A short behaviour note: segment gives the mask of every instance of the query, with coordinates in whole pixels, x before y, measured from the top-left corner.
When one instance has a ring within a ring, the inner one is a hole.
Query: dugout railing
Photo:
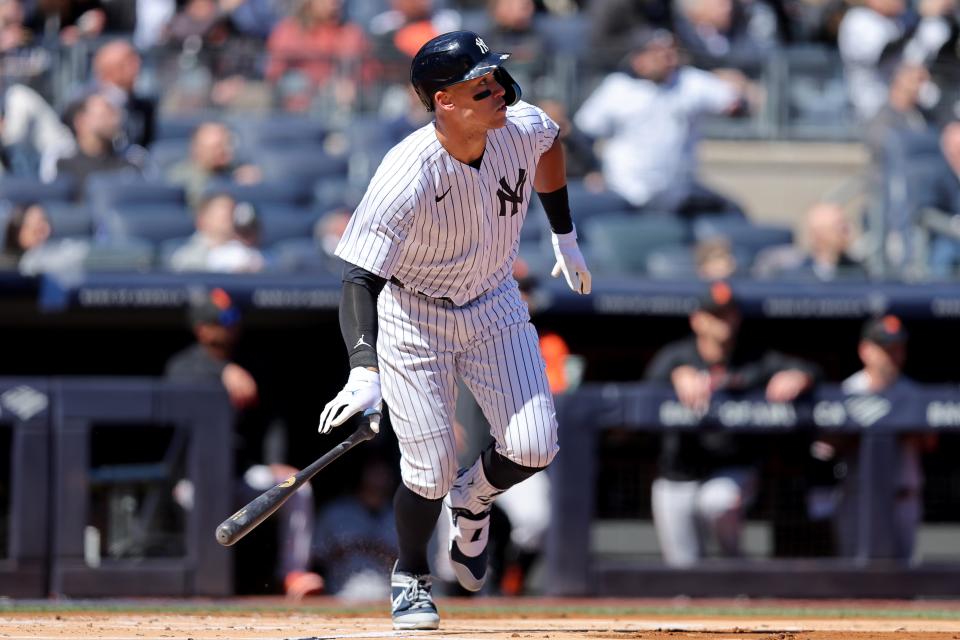
[[[0,561],[0,594],[10,597],[43,597],[49,595],[84,597],[129,595],[146,596],[225,596],[233,591],[231,553],[216,543],[213,530],[232,510],[232,413],[223,390],[215,385],[184,386],[146,378],[2,378],[0,382],[0,461],[0,507],[5,555]]]
[[[561,450],[550,468],[553,519],[546,544],[545,589],[552,595],[602,596],[797,597],[939,597],[960,595],[960,538],[947,543],[953,554],[930,561],[887,558],[877,547],[883,513],[891,507],[887,502],[896,473],[879,451],[881,440],[902,433],[956,434],[960,428],[960,391],[953,385],[916,388],[902,393],[855,398],[843,395],[836,386],[823,386],[794,404],[770,404],[758,393],[741,396],[719,395],[712,399],[710,410],[702,418],[682,406],[667,386],[642,384],[590,384],[558,398]],[[854,518],[855,533],[854,550],[846,556],[708,558],[689,568],[669,568],[657,557],[606,557],[593,551],[597,547],[592,540],[601,494],[614,488],[599,485],[604,459],[599,445],[604,432],[647,433],[652,447],[658,433],[672,430],[721,429],[749,431],[760,436],[803,434],[857,435],[856,481],[861,497]]]

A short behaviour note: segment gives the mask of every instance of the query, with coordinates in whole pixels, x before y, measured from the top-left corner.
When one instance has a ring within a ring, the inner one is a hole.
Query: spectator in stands
[[[125,146],[123,152],[117,150],[117,141],[121,134],[121,114],[110,100],[98,93],[91,93],[68,108],[66,116],[74,134],[76,142],[76,151],[72,156],[59,159],[56,166],[56,177],[62,176],[74,180],[78,187],[78,193],[82,195],[82,187],[90,175],[95,173],[128,170],[142,173],[141,157],[136,154],[128,154]]]
[[[891,558],[909,561],[913,557],[917,530],[922,520],[924,479],[922,454],[936,448],[936,434],[902,433],[876,438],[873,451],[875,472],[871,478],[869,491],[862,489],[857,447],[846,439],[833,438],[828,446],[838,445],[839,453],[846,463],[847,471],[836,516],[838,551],[841,556],[854,557],[860,551],[866,551],[869,558]],[[864,368],[842,382],[843,393],[856,396],[889,394],[906,399],[917,384],[901,372],[907,356],[908,334],[899,317],[892,315],[869,318],[863,327],[857,351]],[[859,549],[858,527],[862,500],[867,494],[872,498],[870,529],[872,545],[868,551]]]
[[[75,151],[75,144],[71,132],[62,122],[51,106],[34,90],[22,84],[12,84],[7,87],[0,98],[0,172],[49,180],[55,170],[52,166],[58,157],[69,155]]]
[[[535,77],[543,74],[547,60],[547,47],[544,36],[535,28],[535,0],[487,0],[487,11],[490,24],[483,29],[485,42],[494,50],[511,52],[510,64],[511,73],[522,86],[531,86]]]
[[[122,8],[129,2],[107,3],[122,11],[106,13],[104,3],[99,0],[63,0],[55,2],[44,1],[35,3],[37,10],[31,18],[31,28],[37,33],[45,33],[58,34],[61,44],[71,46],[82,40],[90,41],[99,37],[106,31],[122,32],[125,27],[132,27],[132,23],[124,19]]]
[[[266,47],[269,57],[266,73],[267,80],[278,85],[285,97],[283,105],[288,111],[302,111],[309,108],[317,92],[322,90],[340,108],[349,109],[358,99],[358,82],[371,82],[375,76],[375,68],[370,45],[362,29],[357,25],[343,19],[342,0],[299,0],[294,14],[281,20],[271,33]]]
[[[905,0],[865,0],[863,4],[850,9],[841,22],[838,38],[839,50],[844,63],[848,91],[858,117],[865,122],[879,111],[887,98],[889,80],[899,64],[925,65],[934,59],[950,36],[951,28],[948,16],[954,11],[955,0],[919,0],[916,13]],[[929,107],[938,97],[934,92],[924,104]]]
[[[319,248],[319,252],[323,265],[328,272],[339,275],[343,270],[343,261],[335,254],[335,250],[346,229],[352,213],[351,209],[344,207],[340,207],[327,212],[317,221],[314,230],[314,237]]]
[[[678,40],[692,58],[693,64],[702,68],[730,67],[739,69],[757,76],[770,54],[780,45],[776,13],[770,6],[759,0],[679,0],[674,4],[675,14],[674,22]]]
[[[663,437],[657,477],[652,488],[653,517],[664,560],[670,566],[689,567],[703,557],[706,535],[715,538],[723,555],[737,557],[744,514],[756,493],[758,469],[762,456],[755,435],[722,430],[668,431]],[[737,341],[741,319],[738,305],[728,284],[718,280],[711,284],[689,319],[694,336],[666,346],[654,357],[645,374],[645,379],[671,385],[680,403],[700,417],[708,413],[714,393],[736,393],[763,388],[768,402],[791,402],[812,387],[818,375],[814,365],[770,351],[749,350]]]
[[[600,69],[606,70],[616,67],[631,50],[637,32],[650,28],[660,27],[665,28],[669,27],[671,22],[670,0],[592,0],[586,5],[587,19],[589,24],[590,60]]]
[[[25,275],[33,275],[50,272],[75,273],[81,270],[90,247],[89,242],[85,240],[68,238],[57,240],[51,240],[52,227],[45,209],[41,204],[35,203],[13,205],[6,225],[3,237],[3,250],[0,254],[0,269],[18,270]]]
[[[671,33],[663,29],[639,33],[628,59],[629,68],[608,75],[574,115],[575,125],[586,135],[605,141],[601,155],[604,177],[608,186],[636,207],[649,211],[695,215],[702,212],[742,214],[740,206],[699,182],[696,175],[696,121],[705,113],[733,114],[744,110],[749,82],[741,75],[729,75],[722,78],[712,73],[680,65],[676,43]]]
[[[694,259],[697,275],[701,280],[710,281],[726,280],[735,275],[738,265],[735,255],[733,254],[731,242],[725,235],[715,235],[698,241],[694,247]]]
[[[198,41],[207,46],[222,46],[232,33],[231,26],[228,13],[222,9],[217,0],[187,0],[171,18],[163,29],[162,40],[167,44],[182,46],[191,40],[194,44]]]
[[[218,0],[221,11],[228,13],[233,26],[239,34],[262,41],[266,40],[279,22],[285,17],[292,14],[296,0]]]
[[[921,94],[930,81],[930,75],[925,66],[905,63],[898,66],[892,77],[887,100],[876,114],[867,121],[865,132],[865,140],[871,152],[874,162],[878,162],[882,157],[884,146],[889,136],[893,133],[915,132],[921,134],[929,130],[930,123],[922,103]]]
[[[240,273],[261,271],[265,265],[264,255],[256,248],[244,244],[237,233],[235,218],[236,212],[250,206],[239,207],[231,195],[220,193],[215,193],[206,197],[197,208],[195,221],[197,230],[184,245],[178,248],[170,257],[170,268],[175,271],[211,271]]]
[[[327,593],[351,600],[379,600],[390,596],[389,570],[397,554],[397,539],[392,506],[397,480],[390,464],[380,458],[368,456],[361,468],[359,481],[352,493],[336,498],[319,511],[315,528],[313,548],[314,560],[323,576]]]
[[[422,45],[435,36],[445,32],[457,30],[460,26],[461,18],[457,11],[449,9],[436,10],[433,0],[390,0],[390,9],[373,16],[368,29],[373,39],[374,51],[378,59],[387,63],[404,63],[396,67],[405,69],[401,77],[407,77],[406,66]]]
[[[236,470],[241,473],[234,499],[238,508],[263,491],[291,476],[297,469],[275,461],[264,461],[263,438],[269,419],[269,408],[261,394],[255,359],[240,348],[241,313],[225,290],[216,288],[191,301],[189,311],[191,327],[195,342],[170,358],[165,369],[165,377],[170,380],[190,383],[209,382],[222,384],[231,403],[237,411]],[[308,572],[313,521],[313,496],[308,482],[288,500],[272,519],[277,528],[278,555],[272,568],[284,592],[290,597],[299,598],[322,589],[322,580],[317,574]]]
[[[805,279],[827,282],[838,280],[862,280],[869,276],[863,263],[854,256],[855,239],[852,227],[845,211],[839,204],[825,201],[815,204],[807,210],[804,219],[805,251],[791,246],[789,251],[776,250],[759,255],[755,261],[754,272],[758,277],[771,277]]]
[[[94,90],[109,99],[122,114],[122,125],[127,144],[148,147],[155,138],[156,105],[154,100],[137,94],[136,85],[141,69],[141,57],[131,43],[125,40],[113,40],[100,47],[93,58]]]
[[[233,143],[233,136],[229,128],[224,124],[210,121],[200,124],[191,138],[190,157],[171,167],[166,177],[169,182],[184,186],[188,203],[195,208],[200,203],[209,184],[216,179],[227,180],[240,184],[254,184],[262,181],[262,170],[255,164],[239,162],[236,158]]]
[[[940,145],[943,161],[938,163],[933,171],[928,188],[923,189],[917,204],[921,209],[912,217],[916,218],[927,206],[944,214],[943,222],[930,241],[927,269],[932,278],[950,278],[955,276],[955,271],[960,259],[960,234],[955,230],[960,214],[960,121],[954,121],[947,124],[943,129],[940,136]]]

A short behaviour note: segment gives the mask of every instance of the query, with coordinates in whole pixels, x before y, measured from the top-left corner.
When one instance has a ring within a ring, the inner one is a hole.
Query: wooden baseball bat
[[[364,413],[356,430],[349,437],[299,472],[261,494],[219,525],[216,530],[216,539],[221,545],[231,546],[255,528],[284,504],[287,499],[301,486],[310,480],[321,470],[358,444],[374,437],[378,433],[381,414],[370,408]]]

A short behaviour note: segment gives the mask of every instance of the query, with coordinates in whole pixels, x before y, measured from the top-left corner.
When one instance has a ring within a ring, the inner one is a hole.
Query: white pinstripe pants
[[[448,493],[457,472],[456,446],[453,427],[458,377],[462,378],[475,397],[490,425],[498,453],[518,464],[539,469],[548,465],[558,450],[556,417],[537,334],[514,280],[510,279],[462,307],[446,301],[428,298],[388,283],[378,300],[378,353],[383,394],[401,450],[401,478],[412,491],[428,499],[439,499]]]

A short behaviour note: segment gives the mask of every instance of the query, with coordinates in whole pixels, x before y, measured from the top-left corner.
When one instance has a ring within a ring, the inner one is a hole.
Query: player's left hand
[[[320,418],[320,422],[318,430],[321,434],[329,433],[333,428],[341,425],[356,413],[375,407],[379,407],[382,401],[379,373],[363,367],[356,367],[351,369],[346,386],[325,406]]]
[[[558,277],[562,273],[571,289],[577,294],[589,294],[591,290],[592,279],[584,258],[578,246],[576,229],[574,228],[571,232],[563,234],[552,234],[552,244],[557,261],[551,273],[552,277]]]

